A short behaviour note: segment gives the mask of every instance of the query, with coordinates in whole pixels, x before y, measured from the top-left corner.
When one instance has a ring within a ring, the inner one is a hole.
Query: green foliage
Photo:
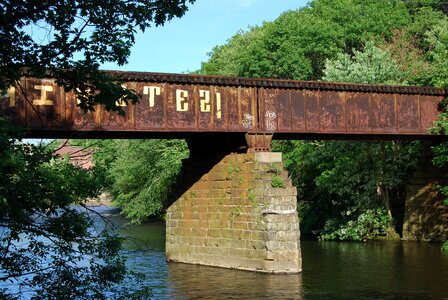
[[[345,53],[339,53],[335,60],[327,60],[325,66],[324,75],[321,79],[325,81],[348,82],[358,83],[381,84],[393,85],[400,84],[406,84],[404,73],[400,69],[398,65],[391,57],[390,53],[375,46],[374,42],[370,41],[366,43],[363,51],[354,50],[353,55],[351,56]]]
[[[438,145],[433,147],[432,148],[434,154],[433,163],[433,164],[437,166],[441,167],[448,164],[448,142],[443,142]]]
[[[256,208],[258,207],[257,198],[255,193],[251,191],[248,196],[248,198],[252,205],[252,207]]]
[[[448,251],[448,241],[445,241],[442,246],[442,250],[447,251]]]
[[[355,220],[367,209],[383,209],[387,201],[391,201],[390,205],[399,203],[403,194],[402,189],[412,171],[417,164],[421,149],[420,142],[371,142],[349,141],[322,141],[318,142],[296,141],[283,141],[275,145],[275,150],[284,152],[285,159],[285,166],[289,171],[294,184],[298,189],[299,205],[298,209],[301,222],[301,230],[306,233],[321,234],[329,234],[328,229],[332,228],[336,231],[338,227]],[[329,227],[326,221],[331,219],[334,227]]]
[[[425,33],[426,37],[426,41],[428,42],[430,50],[427,54],[428,60],[430,63],[430,79],[428,85],[432,86],[441,87],[448,87],[448,18],[445,18],[441,20],[428,31]]]
[[[442,1],[315,0],[303,9],[286,12],[274,21],[239,32],[224,45],[213,48],[208,62],[203,63],[200,73],[204,74],[315,80],[398,85],[408,84],[446,87],[448,74],[447,35],[447,18]],[[283,152],[284,165],[298,190],[301,231],[341,238],[358,239],[391,233],[393,207],[402,205],[403,189],[420,156],[421,144],[416,142],[273,141],[273,150]],[[440,133],[448,132],[448,113],[442,113],[434,131]],[[444,156],[447,145],[443,144],[435,160],[445,163],[448,159]],[[377,225],[370,228],[369,221]]]
[[[448,162],[448,142],[443,142],[438,145],[433,147],[432,148],[433,154],[434,152],[433,164],[439,167],[447,166]],[[439,185],[435,186],[439,189],[442,194],[442,195],[446,197],[444,200],[445,205],[448,205],[448,186],[444,186]]]
[[[114,204],[123,208],[123,213],[135,223],[143,222],[151,218],[162,218],[168,195],[181,167],[181,160],[188,157],[188,150],[185,142],[180,140],[157,140],[70,140],[71,144],[95,149],[93,160],[95,165],[94,169],[97,175],[97,180],[101,183],[101,188],[111,192],[114,199]]]
[[[50,151],[42,145],[29,145],[10,137],[4,122],[0,121],[0,204],[0,281],[3,287],[6,282],[15,284],[20,287],[20,291],[29,291],[35,297],[41,299],[80,299],[93,298],[98,299],[117,298],[123,295],[116,284],[120,283],[128,277],[124,261],[120,256],[121,240],[108,225],[103,231],[94,231],[88,209],[81,207],[87,197],[94,197],[99,193],[94,171],[80,168],[54,157]],[[21,298],[21,293],[12,295],[6,290],[0,289],[0,298],[15,299]],[[19,136],[20,132],[13,135]]]
[[[281,169],[278,165],[274,163],[270,163],[269,167],[268,172],[273,173],[277,175],[281,173],[282,170]]]
[[[275,21],[265,23],[260,27],[253,27],[246,31],[240,31],[223,46],[215,47],[210,54],[210,58],[208,62],[203,63],[200,73],[214,75],[279,78],[286,79],[299,79],[316,80],[321,78],[326,59],[334,59],[338,53],[345,52],[351,54],[353,50],[361,49],[366,41],[370,40],[372,36],[384,36],[388,41],[392,36],[393,30],[401,28],[410,22],[410,16],[405,4],[399,1],[349,0],[323,0],[311,2],[308,7],[295,11],[290,11],[283,14]]]
[[[431,45],[431,49],[428,54],[429,59],[431,63],[431,68],[429,68],[429,73],[430,79],[428,80],[430,84],[448,89],[448,18],[445,17],[436,24],[428,31],[426,33],[426,41]],[[439,104],[443,111],[438,115],[438,120],[434,122],[434,127],[430,128],[429,131],[438,134],[442,134],[446,135],[448,132],[448,111],[447,113],[448,103],[446,98]],[[432,148],[434,155],[433,164],[440,167],[448,165],[448,142],[443,142]],[[439,186],[441,193],[445,196],[444,203],[448,206],[448,186]]]
[[[392,224],[389,212],[386,230],[372,230],[367,227],[362,229],[371,218],[372,214],[385,209],[390,210],[391,202],[399,202],[402,188],[411,172],[416,165],[420,152],[420,144],[416,142],[371,142],[317,141],[313,142],[297,141],[282,141],[273,146],[283,152],[285,165],[299,191],[299,198],[308,201],[298,206],[303,230],[317,234],[326,239],[332,238],[347,239],[363,239],[366,235],[375,234],[380,235],[384,232],[389,232]],[[354,51],[352,56],[340,53],[336,59],[326,61],[323,79],[329,81],[358,82],[384,84],[403,84],[405,76],[387,51],[375,46],[373,42],[367,42],[363,51]]]
[[[274,175],[272,178],[271,185],[272,187],[281,188],[285,188],[284,180],[280,177],[278,175]]]
[[[83,139],[72,139],[67,142],[73,146],[79,146],[85,149],[90,149],[94,150],[93,159],[94,169],[96,176],[96,178],[102,189],[106,190],[110,190],[113,185],[114,180],[109,171],[112,167],[112,163],[116,160],[117,156],[116,146],[118,142],[114,140],[101,140],[91,139],[87,140]]]
[[[78,105],[83,109],[93,110],[94,104],[104,104],[106,109],[124,112],[114,103],[119,99],[135,103],[139,96],[133,91],[122,88],[120,82],[111,76],[98,70],[100,65],[105,62],[117,62],[120,66],[126,63],[138,29],[143,31],[153,24],[159,26],[175,17],[181,17],[187,9],[186,3],[194,3],[195,0],[161,1],[150,0],[124,1],[120,0],[100,1],[11,1],[3,2],[0,11],[1,16],[0,20],[0,91],[11,85],[18,86],[20,78],[26,75],[37,77],[51,76],[68,91],[73,90],[82,102]]]
[[[236,217],[240,215],[242,212],[241,208],[242,208],[241,204],[240,206],[235,207],[230,210],[230,214],[229,219],[231,222],[234,222]]]
[[[159,217],[163,212],[171,186],[174,182],[181,169],[181,160],[188,157],[188,152],[186,143],[182,140],[116,140],[115,149],[117,157],[111,165],[109,173],[113,181],[112,189],[112,193],[115,199],[114,204],[123,207],[123,213],[134,222],[141,222],[146,220],[151,217]]]
[[[346,224],[339,224],[340,220],[334,219],[328,219],[325,223],[325,225],[319,239],[324,240],[348,240],[363,241],[367,239],[376,238],[387,235],[388,233],[389,225],[391,220],[385,209],[369,209],[359,214],[357,218],[353,220],[349,220]]]

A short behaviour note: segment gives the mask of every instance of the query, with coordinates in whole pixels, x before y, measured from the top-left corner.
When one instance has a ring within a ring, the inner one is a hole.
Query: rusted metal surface
[[[248,153],[253,152],[270,152],[272,148],[270,148],[273,136],[273,134],[259,133],[246,133],[245,136],[246,141],[248,148]]]
[[[7,117],[15,124],[29,129],[32,136],[63,136],[76,132],[94,132],[107,134],[120,133],[145,133],[152,134],[189,133],[274,133],[300,137],[325,135],[350,136],[428,136],[427,128],[437,119],[439,102],[446,96],[445,90],[433,88],[390,86],[283,80],[242,78],[131,72],[107,72],[126,82],[125,86],[143,95],[138,104],[123,107],[126,113],[125,117],[109,112],[98,106],[94,112],[83,113],[77,106],[77,100],[72,93],[67,93],[50,79],[23,78],[20,88],[11,89],[0,98],[1,115]]]

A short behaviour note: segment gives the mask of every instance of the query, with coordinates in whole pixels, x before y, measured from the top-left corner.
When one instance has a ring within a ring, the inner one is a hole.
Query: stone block
[[[197,237],[206,237],[207,235],[207,229],[203,228],[191,228],[190,234],[192,235],[190,236]]]
[[[267,196],[276,197],[293,196],[297,196],[297,191],[295,187],[289,187],[283,188],[279,187],[275,188],[270,186],[268,186],[264,188],[266,189],[255,189],[254,192],[257,196]]]
[[[269,251],[288,250],[298,250],[299,245],[299,241],[294,242],[292,241],[287,242],[283,242],[275,240],[269,240],[266,242],[266,246],[268,250]]]
[[[268,232],[263,230],[253,230],[251,234],[251,240],[260,241],[267,241],[269,240],[268,236]]]
[[[178,226],[178,222],[177,219],[169,218],[166,221],[166,225],[167,229],[169,227],[176,227]]]
[[[207,237],[204,239],[204,243],[206,247],[219,247],[221,239],[219,238]]]
[[[290,222],[266,222],[265,225],[265,229],[271,231],[271,230],[280,231],[294,231],[298,233],[299,233],[299,225],[297,221],[296,223]]]
[[[299,237],[300,237],[298,232],[290,231],[276,231],[276,240],[282,242],[286,242],[295,241],[299,242]]]
[[[264,260],[263,263],[263,269],[267,271],[267,272],[276,273],[295,273],[300,271],[300,267],[298,266],[298,262],[294,261],[278,261]]]
[[[254,159],[255,160],[259,162],[266,163],[281,163],[282,161],[282,153],[278,152],[255,152]]]
[[[267,260],[280,261],[293,261],[297,260],[300,254],[300,252],[296,250],[286,250],[284,251],[267,251],[267,255],[266,258]]]
[[[220,238],[222,237],[221,232],[223,231],[220,229],[207,229],[207,237]]]
[[[267,211],[285,212],[290,211],[295,211],[297,210],[297,206],[296,203],[284,203],[278,204],[275,203],[271,204],[267,204],[264,206]]]
[[[275,162],[267,163],[263,162],[255,161],[253,169],[254,170],[258,172],[262,171],[269,172],[275,174],[282,171],[283,169],[283,163],[281,162]]]
[[[248,226],[248,222],[243,222],[233,221],[235,222],[230,222],[230,227],[233,229],[247,230],[249,229]]]
[[[265,242],[260,240],[247,240],[246,243],[245,247],[249,249],[263,250],[267,250]]]
[[[297,214],[266,214],[264,217],[266,222],[269,223],[289,223],[298,222],[298,219]]]
[[[233,241],[235,240],[231,239],[225,238],[221,238],[216,242],[218,243],[218,247],[225,248],[231,248],[233,245]]]

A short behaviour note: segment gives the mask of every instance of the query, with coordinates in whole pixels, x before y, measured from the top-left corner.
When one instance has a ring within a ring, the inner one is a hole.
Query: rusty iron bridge
[[[0,116],[8,118],[14,125],[29,129],[29,137],[138,138],[185,138],[190,150],[190,157],[182,161],[182,167],[172,199],[176,199],[166,211],[166,259],[170,261],[270,273],[299,273],[302,268],[299,223],[297,212],[297,191],[286,171],[272,172],[272,167],[279,171],[284,169],[281,153],[269,152],[271,139],[274,133],[276,138],[313,139],[327,138],[362,139],[432,139],[440,136],[431,135],[427,130],[437,120],[439,103],[446,95],[446,90],[434,88],[390,86],[302,81],[127,72],[110,72],[114,76],[119,77],[126,87],[141,94],[140,103],[122,107],[126,113],[124,117],[106,111],[99,105],[94,111],[85,113],[77,107],[78,101],[73,93],[67,93],[51,79],[23,78],[18,88],[0,96]],[[274,179],[282,181],[282,187],[273,185]],[[412,200],[419,197],[411,195]]]
[[[123,85],[143,95],[137,105],[124,106],[125,117],[106,111],[99,105],[94,111],[85,113],[77,107],[78,101],[72,92],[67,93],[51,79],[22,78],[21,89],[11,89],[0,97],[0,116],[10,119],[15,125],[29,129],[29,137],[118,137],[122,138],[139,137],[184,137],[190,134],[205,133],[219,134],[264,133],[273,133],[280,138],[407,138],[421,139],[431,137],[427,130],[438,117],[438,104],[446,95],[446,90],[437,88],[375,85],[322,82],[208,76],[154,73],[107,71],[126,83]]]

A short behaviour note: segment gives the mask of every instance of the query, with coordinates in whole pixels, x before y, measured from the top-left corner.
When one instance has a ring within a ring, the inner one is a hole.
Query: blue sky
[[[162,27],[154,27],[147,29],[145,33],[136,34],[136,42],[131,53],[128,64],[120,67],[115,64],[104,64],[101,69],[114,70],[174,73],[183,73],[199,69],[202,62],[208,59],[207,54],[214,46],[223,44],[241,29],[245,30],[250,26],[260,25],[265,21],[273,21],[283,12],[290,10],[295,10],[306,5],[309,0],[197,0],[195,4],[189,6],[190,8],[182,18],[174,20]]]

